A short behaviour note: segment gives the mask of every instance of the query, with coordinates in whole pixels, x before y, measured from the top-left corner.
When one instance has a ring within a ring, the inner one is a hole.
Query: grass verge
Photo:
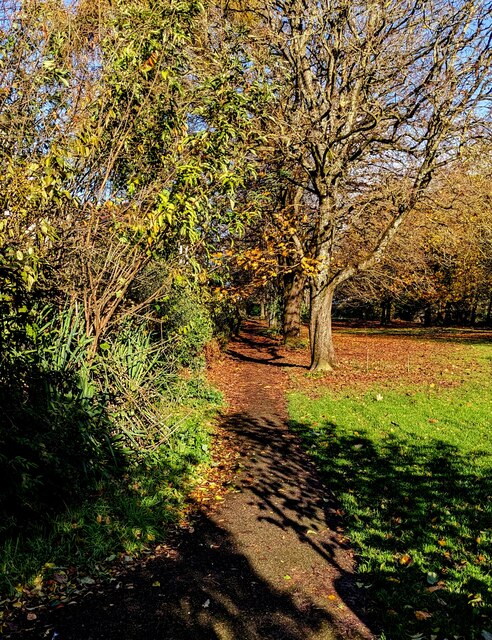
[[[0,541],[0,592],[12,596],[3,601],[10,606],[14,600],[32,596],[48,596],[50,586],[61,586],[53,583],[52,574],[105,575],[105,565],[122,555],[136,555],[165,538],[170,526],[180,521],[187,504],[187,498],[210,461],[210,421],[215,416],[222,399],[217,392],[211,390],[202,398],[189,399],[188,406],[172,406],[177,425],[171,438],[149,450],[149,455],[142,455],[137,463],[128,467],[120,477],[112,476],[100,481],[85,498],[48,518],[32,520],[14,536],[6,535]]]
[[[291,427],[300,434],[325,475],[328,487],[339,501],[345,516],[346,534],[358,555],[359,587],[368,590],[376,609],[374,617],[379,623],[383,638],[400,639],[489,638],[492,631],[492,389],[480,382],[482,376],[490,377],[491,344],[473,345],[474,372],[469,381],[453,388],[440,388],[430,384],[402,387],[400,381],[389,382],[383,387],[347,388],[337,393],[327,391],[313,399],[298,391],[290,396]]]

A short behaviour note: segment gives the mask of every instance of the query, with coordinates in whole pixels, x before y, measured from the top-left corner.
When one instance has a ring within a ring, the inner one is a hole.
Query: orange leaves
[[[399,560],[399,564],[403,566],[409,566],[413,561],[412,557],[407,553],[406,553],[402,555]]]
[[[146,72],[148,72],[154,68],[158,60],[158,54],[155,50],[143,64],[141,67],[141,71]]]
[[[415,616],[417,620],[422,621],[426,620],[432,617],[432,614],[426,611],[422,611],[419,610],[415,611]]]
[[[215,465],[205,471],[201,479],[192,492],[190,496],[191,500],[188,510],[196,509],[197,505],[202,509],[208,511],[213,510],[224,500],[224,496],[228,489],[228,484],[237,465],[237,461],[240,456],[237,445],[228,433],[222,430],[217,426],[214,440],[212,446],[213,457]]]

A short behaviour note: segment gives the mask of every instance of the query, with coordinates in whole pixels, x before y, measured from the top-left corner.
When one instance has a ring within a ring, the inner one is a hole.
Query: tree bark
[[[470,316],[470,320],[469,322],[471,327],[475,326],[477,313],[478,301],[479,300],[475,299],[474,300],[471,307]]]
[[[392,303],[390,299],[385,299],[381,304],[381,315],[380,322],[381,326],[388,326],[391,321],[391,311]]]
[[[311,308],[310,331],[311,355],[310,371],[332,371],[336,364],[335,353],[332,334],[332,319],[331,319],[333,299],[335,287],[331,286],[327,286],[319,289],[314,282],[311,287]]]
[[[424,310],[424,326],[429,328],[432,324],[432,309],[431,305],[427,305]]]
[[[305,276],[299,273],[291,272],[284,277],[284,301],[283,324],[283,332],[284,342],[287,343],[291,340],[299,337],[301,329],[301,310],[305,280]]]

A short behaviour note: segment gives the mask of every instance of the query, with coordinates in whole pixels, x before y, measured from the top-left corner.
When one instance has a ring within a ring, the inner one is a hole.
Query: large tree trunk
[[[283,335],[285,343],[300,336],[301,324],[301,310],[305,280],[304,274],[293,272],[286,275],[284,279],[284,302],[283,325]]]
[[[310,371],[331,371],[336,364],[335,353],[332,336],[332,319],[331,319],[333,299],[335,287],[327,286],[318,288],[314,282],[311,287],[311,308],[310,331],[311,357]]]

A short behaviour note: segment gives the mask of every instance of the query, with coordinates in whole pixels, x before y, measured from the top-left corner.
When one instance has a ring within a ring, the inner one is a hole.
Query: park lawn
[[[359,384],[336,391],[310,387],[309,395],[298,390],[289,396],[291,427],[299,433],[324,474],[327,488],[339,502],[344,518],[345,534],[358,556],[358,587],[367,590],[375,609],[373,616],[380,628],[382,639],[492,638],[492,602],[492,389],[490,385],[492,345],[484,343],[464,346],[460,351],[461,364],[468,362],[471,375],[459,385],[439,386],[427,381],[418,385],[402,385],[401,379],[387,380],[385,384],[361,389]]]

